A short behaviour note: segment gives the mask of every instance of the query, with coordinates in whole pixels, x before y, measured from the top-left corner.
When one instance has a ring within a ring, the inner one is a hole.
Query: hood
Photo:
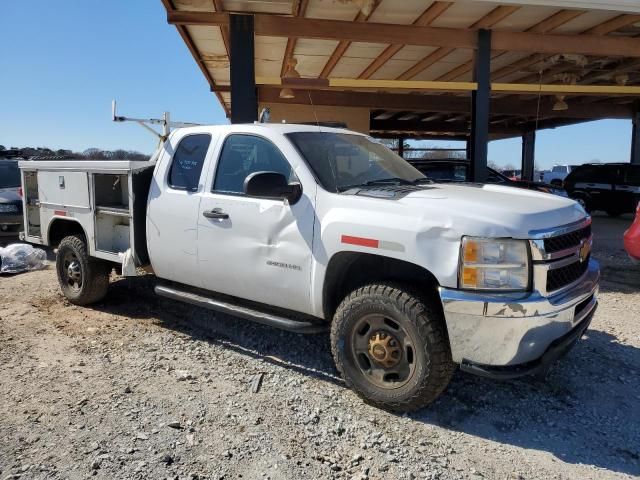
[[[535,191],[497,185],[463,184],[432,184],[427,188],[412,192],[396,201],[406,207],[419,212],[427,223],[431,223],[435,219],[448,219],[451,223],[449,227],[466,235],[521,238],[531,238],[533,232],[574,223],[586,217],[586,212],[573,200],[559,196]]]

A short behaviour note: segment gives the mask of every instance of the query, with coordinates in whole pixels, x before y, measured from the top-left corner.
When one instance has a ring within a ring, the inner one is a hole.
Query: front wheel
[[[69,301],[77,305],[87,305],[101,300],[107,293],[109,282],[110,265],[106,262],[89,256],[84,239],[78,236],[67,236],[60,242],[56,257],[56,267],[58,279],[62,292]]]
[[[340,304],[333,319],[331,334],[332,352],[337,367],[348,386],[369,403],[388,410],[400,412],[417,410],[431,403],[442,393],[449,383],[455,369],[451,356],[442,314],[428,302],[397,285],[374,284],[357,289]]]

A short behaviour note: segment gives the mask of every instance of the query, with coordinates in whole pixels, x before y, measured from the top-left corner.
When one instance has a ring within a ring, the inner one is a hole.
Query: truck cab
[[[426,406],[444,390],[458,364],[463,370],[493,378],[509,378],[543,372],[583,335],[596,309],[599,271],[591,256],[591,219],[577,202],[558,196],[498,185],[436,183],[369,136],[342,129],[292,124],[237,124],[181,128],[171,133],[150,162],[123,164],[62,162],[45,166],[22,163],[26,211],[38,212],[40,236],[26,239],[57,248],[57,271],[63,293],[74,303],[87,304],[102,300],[107,293],[109,272],[115,265],[124,275],[135,275],[138,266],[156,274],[159,295],[302,333],[330,330],[333,357],[347,384],[368,402],[398,412]],[[81,206],[68,189],[71,184],[84,196]],[[59,200],[42,202],[42,195]]]

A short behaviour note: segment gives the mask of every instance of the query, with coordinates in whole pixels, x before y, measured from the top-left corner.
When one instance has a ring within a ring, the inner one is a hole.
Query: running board
[[[156,294],[164,297],[198,306],[204,308],[246,319],[258,323],[289,331],[296,333],[307,334],[325,332],[327,329],[327,324],[293,320],[273,313],[268,313],[221,300],[171,288],[166,286],[159,285],[154,288]]]

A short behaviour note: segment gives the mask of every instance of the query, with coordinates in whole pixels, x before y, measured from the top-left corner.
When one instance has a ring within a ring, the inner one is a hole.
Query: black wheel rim
[[[82,283],[83,277],[81,264],[77,256],[71,251],[66,251],[62,261],[62,269],[61,274],[64,282],[71,290],[78,292],[82,287]]]
[[[409,332],[403,327],[401,323],[390,317],[380,314],[370,314],[364,316],[356,322],[351,337],[351,348],[356,368],[365,379],[377,387],[385,389],[397,389],[407,384],[411,379],[415,371],[416,363],[416,355],[415,344]]]

